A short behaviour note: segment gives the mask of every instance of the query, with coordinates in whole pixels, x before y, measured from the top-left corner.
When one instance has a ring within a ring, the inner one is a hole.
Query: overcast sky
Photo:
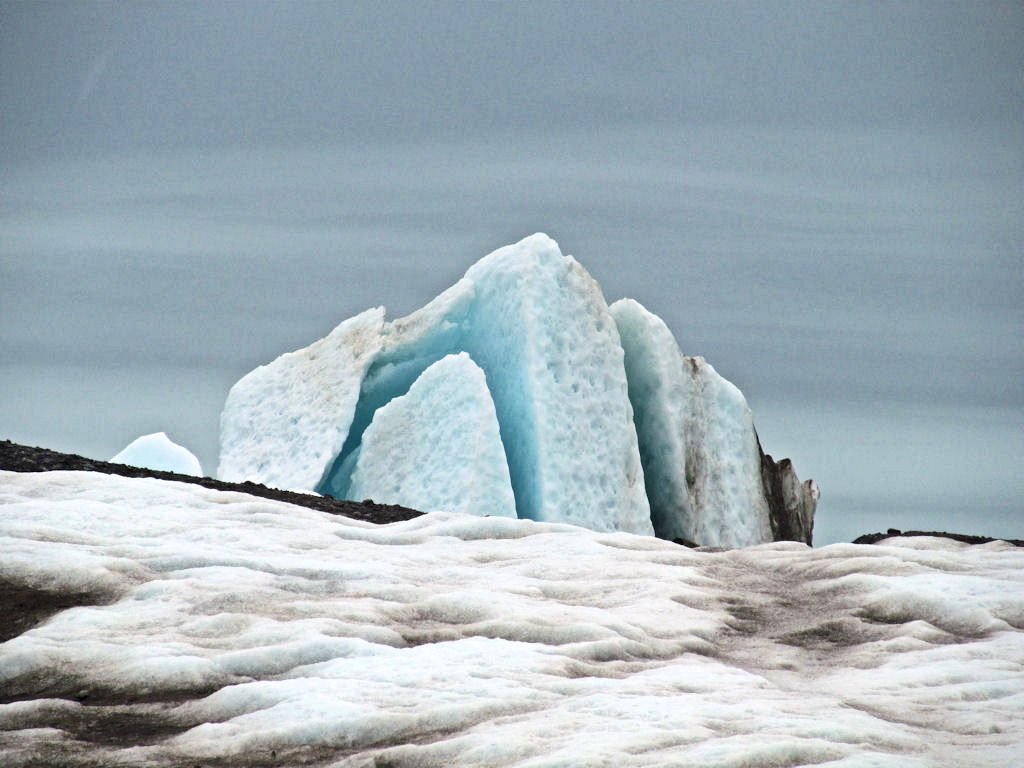
[[[1020,3],[0,3],[0,436],[107,458],[140,433],[164,428],[215,470],[217,416],[228,386],[252,367],[319,338],[348,315],[381,303],[397,316],[423,305],[491,249],[544,229],[599,279],[609,300],[631,295],[665,318],[687,353],[703,355],[747,393],[768,451],[793,455],[800,476],[816,476],[824,490],[821,519],[908,520],[917,527],[937,515],[950,526],[982,495],[983,525],[1004,525],[1024,539],[1024,273],[1024,6]]]
[[[1020,3],[873,2],[539,3],[310,3],[4,3],[0,20],[0,95],[4,108],[0,146],[4,159],[141,147],[219,147],[241,143],[301,143],[475,135],[509,129],[544,132],[565,127],[663,122],[868,126],[1018,123],[1024,98],[1024,10]]]

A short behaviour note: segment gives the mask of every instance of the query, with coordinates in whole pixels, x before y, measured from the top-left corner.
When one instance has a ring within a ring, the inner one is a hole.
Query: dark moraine
[[[856,544],[874,544],[887,539],[897,537],[934,537],[945,538],[972,545],[989,543],[993,541],[1004,541],[1015,546],[1024,547],[1024,540],[962,534],[939,531],[903,531],[896,529],[890,529],[885,533],[880,532],[861,535],[852,542]]]
[[[129,477],[145,477],[189,483],[221,491],[233,491],[298,505],[367,522],[384,524],[421,517],[423,512],[396,505],[378,504],[369,500],[358,502],[281,490],[250,482],[235,483],[113,463],[2,440],[0,444],[0,470],[21,472],[66,471],[90,471]],[[775,502],[772,521],[775,538],[810,542],[814,502],[793,505],[794,492],[783,493],[779,477],[791,474],[791,465],[786,459],[776,463],[762,452],[762,472],[767,496]],[[888,532],[864,534],[853,541],[858,544],[873,544],[888,538],[922,536],[942,537],[970,544],[982,544],[1001,539],[1016,546],[1024,546],[1022,540],[931,531],[902,531],[892,528]],[[793,474],[791,485],[801,488],[808,484],[800,484]],[[692,542],[678,539],[677,543],[692,547],[697,546]]]
[[[293,504],[372,523],[383,524],[412,519],[425,513],[397,505],[378,504],[371,501],[357,502],[276,489],[250,482],[238,483],[226,482],[207,477],[198,477],[96,460],[73,454],[62,453],[43,448],[26,446],[5,440],[0,442],[0,470],[22,472],[65,471],[89,471],[135,478],[147,477],[193,484],[220,491],[232,491]]]
[[[94,768],[99,764],[89,750],[96,748],[154,744],[199,724],[174,709],[180,702],[202,698],[219,686],[197,690],[164,691],[154,699],[108,691],[85,689],[73,674],[62,674],[57,670],[39,679],[21,679],[0,690],[0,704],[41,699],[78,704],[44,708],[32,714],[32,727],[58,728],[68,736],[67,742],[55,740],[36,753],[19,755],[19,766],[70,766]],[[0,440],[0,470],[21,472],[68,471],[90,471],[136,478],[146,477],[194,484],[220,491],[232,491],[298,505],[367,522],[385,524],[419,517],[424,513],[400,506],[348,501],[280,490],[253,483],[233,483],[94,460],[95,459]],[[121,595],[104,592],[57,592],[0,578],[0,642],[7,641],[37,626],[59,612],[76,607],[102,605],[116,601]],[[281,757],[294,766],[318,761],[303,753]],[[268,753],[266,761],[246,761],[245,765],[281,765],[277,755]],[[235,764],[208,760],[204,766]]]

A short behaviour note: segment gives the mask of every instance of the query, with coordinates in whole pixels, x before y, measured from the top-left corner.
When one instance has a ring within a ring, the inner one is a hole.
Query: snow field
[[[748,766],[752,765],[1003,766],[1013,763],[1024,740],[1024,552],[1001,543],[973,547],[939,539],[892,540],[884,546],[771,544],[729,551],[691,550],[651,537],[506,518],[440,513],[381,527],[289,505],[177,483],[54,471],[35,475],[0,473],[0,578],[5,584],[96,597],[95,603],[60,611],[0,647],[0,755],[12,766],[59,748],[69,764],[177,765],[212,759],[226,765],[295,763],[344,766]],[[74,722],[89,713],[158,721],[170,731],[134,745],[75,729]]]

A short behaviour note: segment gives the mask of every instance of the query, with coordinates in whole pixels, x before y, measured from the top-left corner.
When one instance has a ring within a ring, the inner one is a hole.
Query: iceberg
[[[186,448],[170,440],[164,431],[140,436],[111,458],[110,462],[157,470],[202,477],[203,473],[199,460]]]
[[[433,364],[418,377],[407,394],[397,397],[376,411],[356,453],[349,494],[355,498],[371,498],[378,502],[473,514],[516,517],[515,502],[494,406],[483,372],[464,351]]]
[[[664,321],[628,299],[609,307],[598,284],[577,261],[542,233],[492,252],[471,267],[459,281],[415,313],[389,322],[380,306],[343,322],[328,337],[252,371],[231,388],[222,416],[219,477],[358,500],[364,497],[419,508],[502,516],[572,524],[598,531],[620,531],[729,547],[772,541],[778,530],[811,532],[809,525],[776,525],[768,501],[812,515],[816,496],[795,498],[796,476],[772,475],[763,460],[749,407],[740,392],[700,358],[684,357]]]

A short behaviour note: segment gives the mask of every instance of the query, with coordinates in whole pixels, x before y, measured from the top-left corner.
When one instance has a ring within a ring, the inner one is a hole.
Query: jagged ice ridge
[[[388,322],[381,306],[344,321],[327,337],[252,371],[232,387],[222,414],[219,478],[232,481],[251,480],[279,487],[433,509],[571,523],[598,531],[624,531],[717,546],[744,546],[786,538],[810,542],[817,489],[812,480],[801,484],[787,459],[777,464],[762,452],[744,395],[701,358],[685,357],[664,322],[631,299],[608,306],[597,282],[547,235],[537,234],[483,257],[453,286],[412,315]]]

